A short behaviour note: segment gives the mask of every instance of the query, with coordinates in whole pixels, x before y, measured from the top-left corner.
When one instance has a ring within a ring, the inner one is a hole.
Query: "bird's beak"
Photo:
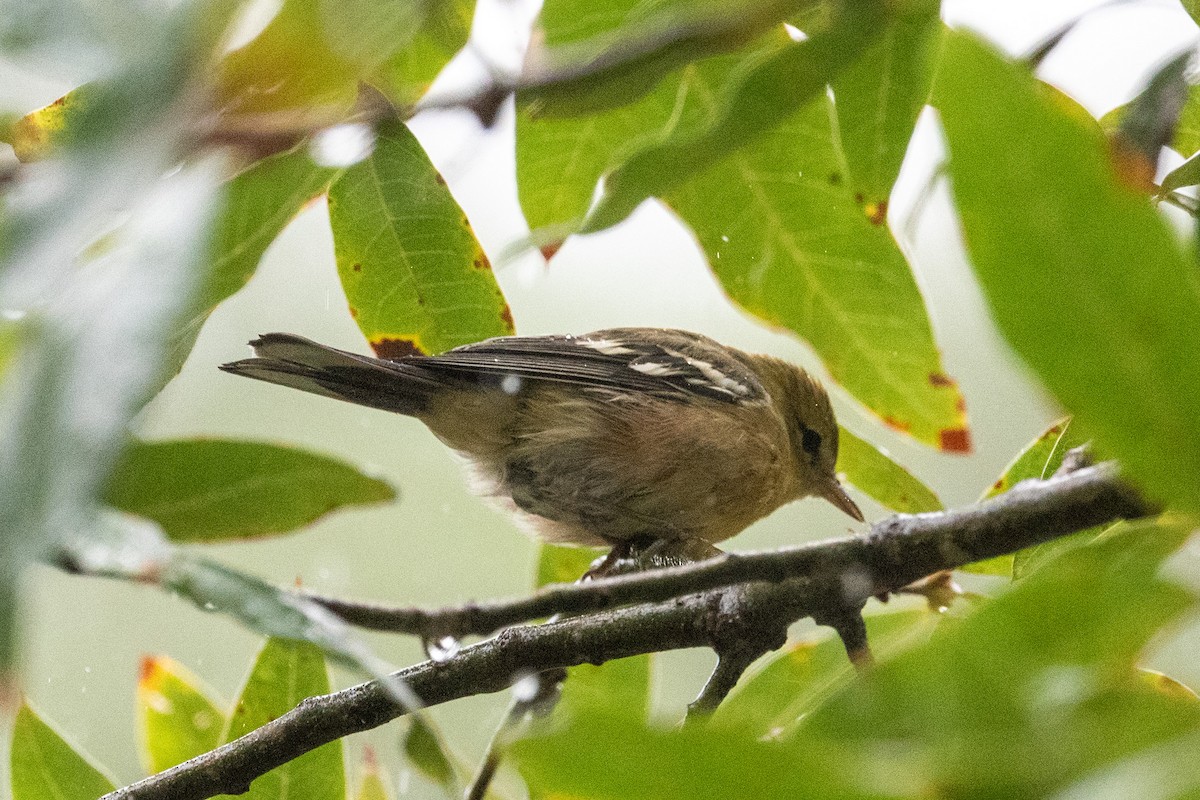
[[[830,476],[827,481],[820,486],[816,494],[825,499],[840,510],[860,522],[865,521],[863,514],[835,476]]]

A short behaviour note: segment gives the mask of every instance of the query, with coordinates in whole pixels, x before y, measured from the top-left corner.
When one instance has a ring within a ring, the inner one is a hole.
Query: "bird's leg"
[[[583,580],[612,576],[698,562],[720,555],[724,552],[701,538],[669,538],[643,537],[615,543],[611,551],[592,565],[584,576]]]

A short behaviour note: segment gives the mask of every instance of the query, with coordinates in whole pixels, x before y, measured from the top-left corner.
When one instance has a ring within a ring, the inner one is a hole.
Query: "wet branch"
[[[697,702],[714,706],[735,683],[754,649],[778,647],[789,623],[809,615],[837,627],[851,653],[858,644],[851,621],[868,597],[900,589],[925,575],[1005,553],[1119,519],[1143,516],[1153,511],[1119,478],[1111,465],[1101,464],[1045,481],[1025,482],[998,498],[965,509],[912,516],[900,515],[875,524],[866,536],[825,542],[769,553],[724,556],[701,564],[547,590],[526,600],[420,613],[455,631],[474,631],[558,612],[596,612],[540,625],[510,628],[442,663],[425,662],[396,673],[430,706],[473,695],[502,691],[518,676],[645,653],[708,646],[726,657]],[[403,714],[378,682],[369,682],[302,702],[296,709],[229,744],[105,796],[104,800],[193,800],[246,791],[253,779],[327,742],[381,725]],[[642,604],[610,610],[597,610],[630,602]],[[409,632],[428,634],[429,627]]]
[[[752,581],[777,582],[792,578],[812,579],[822,576],[837,583],[849,607],[881,593],[898,590],[928,575],[1031,546],[1111,520],[1144,516],[1151,510],[1129,486],[1118,479],[1114,464],[1099,464],[1044,481],[1026,481],[994,499],[960,509],[916,515],[896,515],[876,523],[866,535],[818,542],[770,551],[726,554],[700,563],[595,580],[586,583],[553,585],[525,598],[475,603],[439,609],[403,608],[304,594],[352,624],[366,629],[416,635],[430,641],[446,636],[488,635],[505,627],[562,613],[577,614],[604,610],[635,603],[655,602],[686,594]]]

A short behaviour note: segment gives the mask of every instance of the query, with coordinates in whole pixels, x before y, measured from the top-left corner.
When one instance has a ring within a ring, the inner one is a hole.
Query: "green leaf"
[[[297,529],[334,510],[348,506],[394,500],[396,492],[385,482],[368,476],[339,460],[294,448],[250,441],[198,439],[133,443],[117,467],[104,499],[112,506],[156,521],[172,541],[211,542],[237,538],[261,537]]]
[[[736,303],[770,324],[796,332],[816,350],[834,378],[891,426],[949,452],[964,452],[971,448],[959,388],[944,372],[921,295],[904,256],[877,209],[864,211],[845,182],[844,169],[833,138],[828,99],[822,96],[751,146],[745,147],[677,189],[667,198],[670,205],[693,229],[724,289]]]
[[[803,720],[792,743],[796,750],[833,749],[845,755],[874,789],[894,789],[899,765],[910,796],[958,795],[960,786],[973,797],[1047,797],[1091,770],[1187,732],[1200,730],[1200,703],[1159,691],[1137,674],[1133,664],[1154,635],[1196,605],[1194,596],[1157,576],[1161,562],[1187,538],[1188,529],[1142,524],[1124,535],[1072,550],[956,624],[942,626],[929,642],[882,664]]]
[[[387,358],[416,352],[435,353],[489,337],[513,333],[512,317],[485,255],[463,213],[416,139],[402,123],[382,126],[372,157],[348,169],[330,188],[329,205],[338,270],[353,316],[378,356]]]
[[[143,766],[151,774],[160,772],[216,748],[220,743],[226,723],[225,715],[196,678],[180,664],[167,657],[144,657],[137,687],[136,705]]]
[[[1001,331],[1052,392],[1151,495],[1190,510],[1200,509],[1200,485],[1192,478],[1200,472],[1200,406],[1195,401],[1195,389],[1200,383],[1200,293],[1195,278],[1195,264],[1183,255],[1177,238],[1146,199],[1117,181],[1103,137],[1046,102],[1025,70],[1006,62],[971,36],[954,33],[948,39],[937,95],[949,146],[952,182],[969,253]]]
[[[582,232],[600,231],[623,220],[645,199],[663,196],[733,152],[771,132],[824,91],[826,85],[859,56],[882,31],[886,18],[885,5],[877,0],[848,0],[832,26],[801,42],[790,43],[749,64],[735,76],[720,94],[709,122],[697,128],[685,127],[638,151],[606,177],[602,194],[584,223]]]
[[[664,77],[685,64],[711,56],[736,51],[775,28],[798,9],[816,4],[808,0],[742,0],[736,14],[729,13],[728,5],[714,0],[688,0],[650,5],[611,2],[598,8],[569,2],[555,2],[542,13],[541,35],[533,40],[521,79],[522,99],[537,116],[567,116],[588,114],[631,103],[652,90]],[[570,21],[562,18],[568,9],[575,13]]]
[[[404,752],[408,762],[426,777],[446,790],[452,796],[460,794],[459,778],[441,733],[435,729],[429,721],[415,716],[404,739]]]
[[[604,553],[601,549],[566,546],[544,543],[539,546],[534,588],[539,588],[552,583],[572,583],[580,579],[596,558]]]
[[[343,619],[302,595],[282,589],[179,548],[166,541],[155,524],[127,515],[110,512],[101,515],[84,536],[77,536],[64,543],[56,553],[55,563],[74,573],[154,584],[208,612],[228,614],[252,629],[269,636],[311,643],[331,658],[379,680],[396,702],[412,707],[420,706],[419,699],[402,683],[387,678],[395,669],[377,656]]]
[[[197,310],[205,313],[242,288],[254,273],[265,251],[291,220],[310,202],[324,193],[341,170],[318,166],[304,149],[274,155],[256,162],[231,180],[226,186],[224,203],[215,223],[211,246],[211,272]]]
[[[1122,118],[1117,132],[1120,140],[1140,153],[1149,165],[1152,179],[1161,149],[1172,142],[1180,113],[1187,99],[1188,89],[1184,74],[1192,55],[1190,49],[1172,59],[1155,72],[1147,86],[1129,105]]]
[[[346,12],[341,15],[330,0],[286,0],[267,26],[253,40],[228,55],[221,64],[217,84],[225,116],[288,112],[296,114],[298,126],[329,124],[345,116],[358,95],[358,79],[385,60],[394,44],[396,50],[407,44],[423,17],[425,3],[403,2],[381,2],[373,9],[363,0],[346,3]]]
[[[18,160],[27,163],[39,160],[49,155],[55,147],[70,144],[71,138],[84,135],[79,122],[85,118],[90,97],[98,93],[84,85],[59,98],[47,105],[23,116],[13,123],[7,137]]]
[[[327,125],[345,118],[357,98],[360,81],[378,86],[398,105],[409,105],[421,96],[437,74],[467,40],[474,7],[474,0],[288,0],[255,39],[228,55],[220,66],[219,85],[223,112],[228,116],[243,116],[253,125],[264,125],[262,114],[281,115],[285,130]]]
[[[1005,469],[1004,473],[985,491],[980,499],[985,500],[1008,491],[1023,480],[1032,479],[1042,480],[1054,475],[1061,465],[1067,450],[1084,445],[1088,439],[1080,434],[1077,426],[1072,426],[1070,418],[1065,418],[1053,424],[1036,439],[1024,448]],[[1015,577],[1014,567],[1015,555],[1009,554],[966,566],[961,569],[969,572]],[[1057,540],[1049,545],[1056,548],[1061,546],[1061,540]],[[1039,544],[1030,550],[1045,547]]]
[[[285,714],[306,698],[328,693],[330,688],[326,665],[320,650],[309,643],[273,638],[266,642],[235,705],[224,740],[231,741]],[[345,800],[346,792],[341,739],[314,749],[256,779],[244,796],[249,800]]]
[[[1193,20],[1198,24],[1200,24],[1200,0],[1181,0],[1181,3],[1184,9]]]
[[[606,172],[616,167],[641,145],[658,138],[677,107],[684,116],[695,103],[686,102],[694,76],[694,68],[689,67],[679,76],[669,77],[640,99],[605,112],[583,117],[538,117],[522,92],[518,94],[516,149],[518,192],[522,209],[531,230],[567,226],[582,219],[590,206],[598,180]],[[565,4],[551,2],[543,10],[543,19],[551,9]]]
[[[839,638],[831,634],[817,638],[791,643],[742,680],[734,691],[718,708],[713,718],[718,723],[745,729],[761,736],[777,737],[778,732],[788,729],[854,680],[856,673]],[[927,609],[865,615],[872,655],[885,662],[896,653],[927,640],[940,617]]]
[[[149,202],[174,209],[166,219],[142,206],[106,255],[79,269],[42,312],[26,317],[22,345],[11,368],[8,391],[0,404],[0,473],[8,477],[0,483],[0,528],[23,532],[19,537],[0,537],[0,667],[2,673],[11,654],[7,632],[14,578],[20,566],[68,538],[88,536],[99,508],[99,496],[127,440],[127,425],[162,380],[170,335],[178,327],[203,270],[197,263],[212,205],[215,175],[206,167],[182,171],[152,195]]]
[[[896,15],[876,42],[832,83],[838,130],[847,169],[849,182],[863,206],[886,203],[898,174],[919,115],[929,96],[942,35],[938,2],[915,3],[910,12]]]
[[[424,94],[442,69],[468,41],[475,9],[475,0],[432,0],[422,25],[408,45],[391,55],[380,68],[373,82],[381,88],[394,103],[404,106],[414,103]]]
[[[839,426],[838,471],[844,474],[849,482],[887,508],[904,513],[917,513],[941,510],[943,505],[936,495],[923,483],[904,468],[891,459],[888,454],[843,428]]]
[[[1166,193],[1181,188],[1200,184],[1200,153],[1195,153],[1182,164],[1164,176],[1161,182],[1161,192]]]
[[[1200,85],[1189,85],[1187,89],[1187,96],[1179,115],[1170,144],[1177,151],[1185,157],[1190,157],[1200,151]],[[1126,104],[1111,110],[1099,120],[1103,129],[1111,134],[1120,129],[1132,104]]]
[[[1194,800],[1200,796],[1200,767],[1195,756],[1200,749],[1200,734],[1189,733],[1098,770],[1057,794],[1053,800],[1123,800],[1134,797],[1144,800]]]
[[[387,787],[372,750],[366,749],[363,758],[362,776],[358,789],[354,796],[355,800],[391,800],[392,796]]]
[[[116,789],[111,781],[74,749],[32,711],[27,704],[22,704],[14,721],[11,755],[12,800],[93,800]]]
[[[567,715],[587,715],[595,713],[623,713],[644,719],[649,709],[650,689],[651,655],[647,654],[612,660],[600,665],[583,664],[569,669],[567,679],[564,683],[559,707]],[[599,553],[595,549],[542,544],[539,549],[535,588],[540,588],[550,583],[564,583],[578,581]]]
[[[720,797],[724,800],[760,800],[764,798],[820,798],[824,800],[882,800],[886,797],[900,797],[899,793],[870,793],[856,789],[858,766],[831,750],[798,751],[778,743],[758,741],[742,732],[713,725],[692,725],[673,731],[656,729],[629,717],[593,715],[572,718],[568,723],[515,743],[512,754],[534,798],[586,798],[590,800],[629,800],[637,797],[658,800],[691,800]]]

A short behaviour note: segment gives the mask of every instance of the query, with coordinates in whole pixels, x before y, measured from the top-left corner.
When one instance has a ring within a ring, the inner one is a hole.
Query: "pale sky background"
[[[337,283],[324,205],[319,203],[303,212],[272,247],[250,286],[212,315],[186,367],[142,421],[145,436],[224,435],[295,443],[366,466],[395,483],[402,496],[397,505],[333,515],[301,533],[272,541],[209,548],[206,553],[272,581],[402,603],[441,604],[523,593],[529,585],[534,545],[502,518],[465,492],[457,464],[417,422],[218,374],[216,364],[246,355],[245,340],[268,330],[294,331],[346,349],[366,350]],[[125,783],[139,777],[133,731],[133,696],[139,657],[147,653],[168,653],[202,676],[227,702],[236,695],[260,640],[224,618],[206,615],[154,591],[34,569],[30,576],[25,645],[25,688],[35,706]],[[998,339],[965,262],[943,186],[917,222],[906,218],[939,158],[941,144],[932,115],[926,114],[893,199],[891,224],[902,232],[927,300],[948,369],[966,393],[977,453],[967,458],[940,455],[908,442],[875,421],[842,392],[834,397],[843,423],[892,452],[950,504],[970,502],[995,479],[1012,455],[1057,416]],[[698,330],[747,349],[768,350],[820,371],[819,364],[804,344],[756,324],[725,301],[691,236],[652,204],[619,229],[567,244],[548,269],[536,258],[519,259],[496,270],[522,333],[577,332],[618,325],[670,325]],[[1151,0],[1106,8],[1088,17],[1045,62],[1040,73],[1098,115],[1132,98],[1153,68],[1196,40],[1198,30],[1174,0]],[[495,262],[524,231],[513,181],[511,111],[484,133],[467,114],[429,114],[413,124]],[[1012,53],[1026,51],[1067,20],[1100,3],[1079,0],[946,0],[943,15],[953,25],[976,29]],[[757,549],[863,530],[814,500],[790,505],[728,544],[734,549]],[[88,76],[78,68],[52,64],[15,65],[0,56],[0,111],[24,112],[54,99]],[[507,702],[496,696],[461,701],[435,710],[461,752],[477,757]],[[655,708],[671,719],[701,686],[712,655],[696,652],[662,657]],[[479,12],[480,49],[494,60],[516,63],[520,26],[533,7],[484,1]],[[1200,685],[1200,665],[1191,646],[1166,645],[1155,661],[1193,686]],[[414,643],[377,637],[379,652],[400,666],[420,658]],[[353,739],[351,752],[366,740],[384,754],[395,751],[395,727]],[[411,775],[402,782],[411,797],[436,796]],[[455,74],[472,75],[471,57],[464,57]],[[881,508],[864,503],[870,519],[882,517]]]

